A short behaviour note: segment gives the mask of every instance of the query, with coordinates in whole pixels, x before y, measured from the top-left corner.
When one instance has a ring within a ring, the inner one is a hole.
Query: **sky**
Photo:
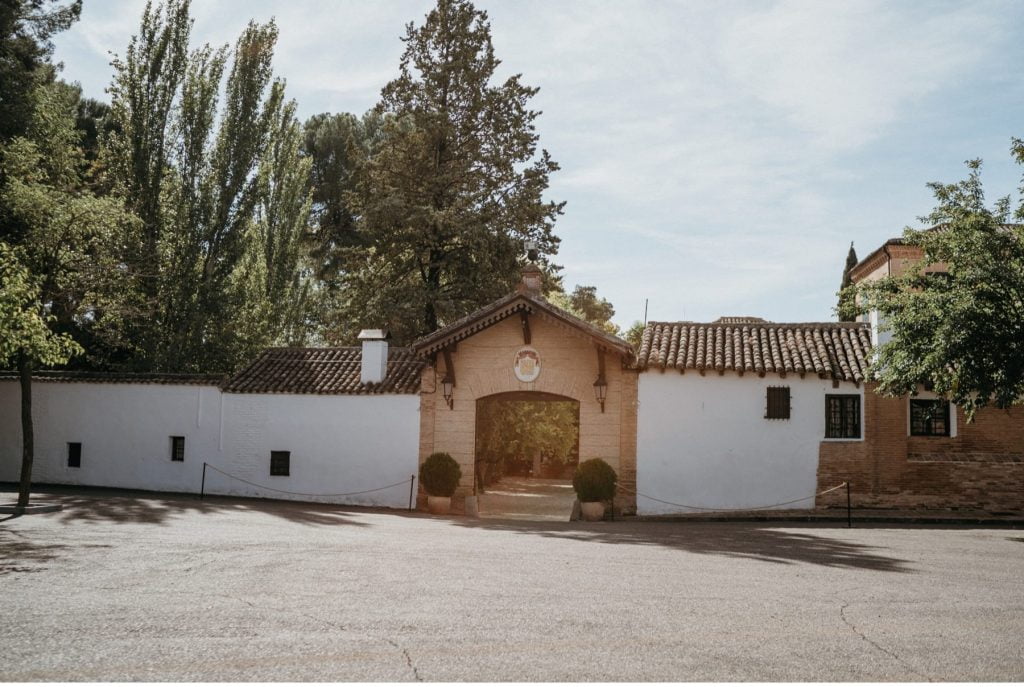
[[[500,79],[515,74],[540,90],[532,101],[540,143],[562,167],[551,179],[548,199],[568,202],[554,229],[563,241],[553,261],[564,266],[565,285],[591,284],[614,305],[619,326],[647,319],[707,321],[723,316],[757,315],[776,322],[830,321],[850,241],[861,258],[933,209],[930,181],[953,182],[965,177],[964,160],[984,158],[983,178],[989,199],[1017,192],[1023,169],[1009,157],[1011,136],[1024,137],[1024,3],[1012,0],[986,2],[762,1],[478,0],[475,5],[489,14]],[[428,0],[193,0],[193,43],[232,44],[249,20],[277,20],[280,34],[274,65],[302,119],[321,112],[365,112],[376,103],[382,86],[397,74],[405,24],[421,21],[434,3]],[[122,55],[139,22],[145,0],[86,0],[81,21],[55,39],[55,58],[64,64],[63,79],[80,82],[86,96],[103,99],[111,78],[110,53]]]

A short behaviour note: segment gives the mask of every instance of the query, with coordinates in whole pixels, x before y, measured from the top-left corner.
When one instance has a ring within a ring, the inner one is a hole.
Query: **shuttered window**
[[[270,476],[290,476],[290,451],[271,451]]]
[[[790,399],[790,387],[767,387],[767,408],[765,417],[768,419],[790,419],[790,412],[791,408]]]
[[[860,395],[826,395],[826,438],[861,438],[860,415]]]

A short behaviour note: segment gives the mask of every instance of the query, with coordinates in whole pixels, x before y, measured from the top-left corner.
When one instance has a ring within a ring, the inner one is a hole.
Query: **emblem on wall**
[[[541,370],[540,357],[537,350],[528,346],[524,346],[516,351],[513,362],[513,367],[516,378],[520,381],[528,383],[536,380],[539,376]]]

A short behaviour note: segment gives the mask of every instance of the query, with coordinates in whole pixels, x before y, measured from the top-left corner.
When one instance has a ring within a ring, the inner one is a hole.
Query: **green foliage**
[[[559,168],[545,150],[537,154],[536,113],[527,106],[537,89],[522,85],[518,75],[493,84],[498,61],[494,54],[487,15],[465,0],[440,0],[421,26],[408,25],[399,76],[384,87],[376,112],[385,117],[375,151],[360,163],[359,181],[350,197],[351,211],[358,217],[356,246],[348,253],[344,278],[343,319],[386,325],[400,343],[427,333],[511,291],[519,277],[518,259],[527,240],[535,240],[543,253],[553,255],[559,242],[551,229],[564,204],[544,201],[549,175]]]
[[[615,312],[611,303],[605,299],[598,297],[595,286],[577,285],[570,295],[561,290],[555,290],[547,295],[547,300],[552,304],[575,315],[581,319],[592,324],[613,335],[620,335],[620,328],[610,321]]]
[[[271,342],[303,343],[310,325],[306,309],[311,297],[301,241],[311,207],[307,182],[311,162],[300,158],[301,129],[295,118],[295,103],[285,101],[283,83],[272,79],[271,61],[278,32],[274,24],[249,23],[232,50],[205,46],[188,53],[191,24],[188,0],[171,0],[145,10],[138,35],[134,36],[123,59],[116,59],[108,135],[103,139],[103,163],[108,167],[114,190],[141,220],[139,234],[125,240],[121,258],[134,278],[124,332],[136,368],[182,371],[231,371]]]
[[[482,465],[480,480],[483,485],[493,483],[507,473],[507,467],[517,459],[530,460],[537,453],[544,454],[552,460],[570,463],[575,461],[578,447],[579,405],[573,401],[530,401],[508,400],[499,397],[480,400],[477,407],[476,444],[477,462]]]
[[[457,489],[461,476],[461,470],[459,464],[447,453],[440,452],[429,455],[420,468],[419,478],[422,486],[429,495],[441,497],[451,497]]]
[[[986,206],[980,174],[981,162],[969,161],[969,178],[954,184],[930,184],[939,205],[926,219],[937,226],[925,231],[906,230],[903,240],[924,250],[924,258],[904,274],[857,285],[861,313],[877,309],[891,331],[892,339],[880,347],[873,369],[883,393],[894,395],[914,394],[920,385],[931,385],[936,393],[963,407],[970,421],[978,409],[990,405],[1004,409],[1024,399],[1024,225],[1008,225],[1011,203],[1008,197],[999,199],[991,209]],[[943,265],[948,275],[927,273],[926,267]],[[1018,163],[1024,163],[1024,148],[1018,140],[1015,149]],[[1016,211],[1017,219],[1024,218],[1024,203]]]
[[[641,346],[643,334],[645,327],[644,323],[639,321],[635,321],[626,331],[626,332],[621,336],[633,346],[635,352],[638,352]]]
[[[573,479],[573,486],[581,502],[589,502],[608,501],[614,497],[617,477],[614,471],[608,463],[601,459],[597,458],[582,462],[578,467]]]
[[[857,265],[858,261],[856,253],[854,249],[853,242],[851,242],[843,272],[840,289],[838,297],[837,313],[840,321],[851,322],[855,321],[857,316],[856,295],[851,275],[852,268]]]
[[[86,164],[74,118],[80,96],[78,88],[57,81],[41,85],[31,95],[33,115],[25,136],[15,138],[0,150],[0,167],[4,181],[0,186],[0,204],[5,208],[15,230],[8,233],[8,241],[19,245],[21,259],[38,281],[41,303],[45,304],[48,325],[55,331],[69,334],[96,353],[109,339],[111,319],[115,319],[116,303],[125,281],[123,272],[112,256],[116,243],[134,227],[134,218],[123,210],[120,200],[95,196],[88,187],[85,175]]]
[[[53,49],[51,39],[53,35],[68,28],[79,18],[82,2],[78,0],[62,5],[50,0],[4,0],[0,5],[0,144],[16,137],[25,135],[33,114],[33,104],[29,96],[37,87],[53,80],[53,71],[48,61]]]
[[[53,316],[46,316],[40,298],[40,292],[37,280],[32,277],[28,269],[19,259],[16,251],[0,240],[0,365],[9,365],[22,356],[36,364],[49,365],[63,365],[72,356],[80,352],[81,348],[67,334],[56,334],[49,329],[48,322]]]

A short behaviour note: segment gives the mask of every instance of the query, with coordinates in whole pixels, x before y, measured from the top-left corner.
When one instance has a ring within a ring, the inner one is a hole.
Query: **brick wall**
[[[530,317],[531,344],[541,355],[541,374],[534,383],[518,382],[511,366],[516,350],[524,345],[522,327],[517,317],[506,319],[460,342],[451,357],[457,382],[453,395],[454,407],[449,409],[442,396],[439,380],[444,376],[444,359],[438,355],[436,367],[429,365],[422,372],[420,454],[421,463],[431,452],[442,451],[450,453],[462,467],[462,481],[452,500],[453,511],[461,512],[465,497],[472,494],[475,451],[476,400],[503,392],[534,391],[554,394],[579,401],[579,461],[602,457],[617,471],[625,487],[635,487],[637,372],[624,369],[617,354],[605,353],[607,396],[603,413],[595,397],[593,384],[598,374],[597,350],[591,340],[577,330],[537,313]],[[615,504],[625,512],[635,512],[635,496],[620,491]],[[418,503],[425,506],[425,495],[421,492]]]
[[[871,386],[865,396],[865,440],[860,442],[824,442],[820,445],[818,479],[819,491],[850,480],[853,505],[888,508],[974,508],[997,512],[1024,510],[1024,406],[1006,410],[988,409],[980,411],[973,424],[968,424],[962,412],[957,412],[957,437],[908,437],[908,402],[906,398],[886,398],[870,392]],[[845,506],[845,491],[839,491],[820,497],[819,506]]]

